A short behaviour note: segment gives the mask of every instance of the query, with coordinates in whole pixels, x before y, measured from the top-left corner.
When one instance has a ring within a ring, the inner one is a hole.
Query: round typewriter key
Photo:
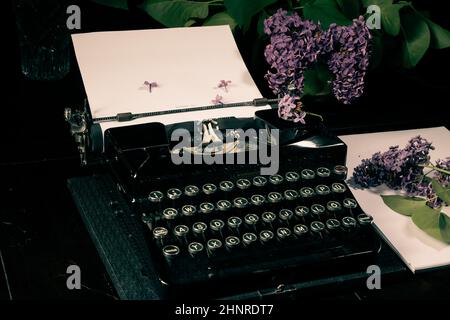
[[[185,225],[176,225],[174,229],[174,233],[177,237],[181,237],[181,238],[185,237],[188,233],[190,228]]]
[[[245,233],[242,237],[243,243],[248,246],[256,242],[257,238],[257,236],[253,233]]]
[[[333,212],[340,211],[342,208],[340,203],[336,201],[329,201],[327,204],[327,210],[331,212]]]
[[[269,178],[269,182],[274,185],[278,185],[282,183],[284,179],[281,175],[277,174],[275,175],[271,175]]]
[[[293,216],[293,212],[291,210],[287,209],[281,209],[279,212],[279,218],[284,221],[288,222],[292,217]]]
[[[219,200],[217,203],[217,207],[219,211],[224,212],[230,210],[232,206],[231,202],[227,200]]]
[[[295,208],[295,212],[296,216],[300,217],[304,217],[308,215],[309,213],[309,208],[305,206],[298,206]]]
[[[203,235],[207,229],[207,225],[203,222],[197,222],[193,224],[192,229],[194,233],[199,235]]]
[[[319,167],[316,171],[317,175],[322,178],[326,178],[330,176],[331,172],[328,168],[324,167]]]
[[[315,193],[313,189],[309,187],[304,187],[300,189],[300,195],[304,198],[308,198],[314,196]]]
[[[202,244],[198,242],[193,242],[188,245],[188,250],[191,255],[194,256],[198,254],[203,251],[204,247],[203,244]]]
[[[285,177],[288,182],[297,182],[299,180],[300,176],[297,172],[294,172],[290,171],[285,174]]]
[[[264,243],[266,243],[270,241],[274,238],[274,235],[272,231],[268,230],[264,230],[259,233],[260,240]]]
[[[248,200],[246,198],[242,197],[238,197],[233,200],[233,203],[236,208],[243,208],[247,207],[248,203]]]
[[[191,205],[184,205],[181,210],[183,216],[189,217],[194,216],[197,210],[195,206]]]
[[[202,191],[207,195],[209,195],[215,193],[217,189],[216,185],[215,185],[211,183],[207,183],[202,186]]]
[[[325,226],[322,222],[318,221],[313,221],[310,226],[311,230],[314,232],[319,233],[323,231],[325,227]]]
[[[171,220],[175,219],[178,215],[178,213],[177,209],[173,208],[167,208],[163,210],[163,218],[167,220]]]
[[[247,179],[238,179],[236,182],[237,187],[242,190],[246,190],[247,189],[251,186],[251,182]]]
[[[216,251],[222,247],[222,242],[218,239],[211,239],[207,241],[207,247],[210,253],[212,253]]]
[[[342,165],[335,165],[333,169],[333,173],[340,178],[345,178],[345,177],[347,174],[347,167]]]
[[[291,235],[291,231],[287,228],[282,227],[277,229],[277,236],[280,240],[284,240],[290,237]]]
[[[313,204],[311,207],[311,212],[315,215],[319,217],[321,215],[325,212],[325,207],[323,205],[319,204]]]
[[[162,192],[160,191],[153,191],[151,192],[150,192],[148,197],[151,202],[156,203],[161,202],[164,196]]]
[[[253,185],[257,187],[264,187],[267,183],[267,179],[265,177],[261,176],[257,176],[252,179],[252,181]]]
[[[296,236],[302,236],[308,233],[309,230],[307,226],[302,224],[296,224],[293,229]]]
[[[177,256],[180,252],[180,250],[178,246],[174,245],[166,245],[162,250],[165,257],[172,257]]]
[[[272,203],[278,203],[282,200],[282,196],[281,193],[277,192],[270,192],[267,197],[269,202]]]
[[[214,231],[221,232],[224,226],[224,222],[222,220],[218,219],[214,219],[210,221],[210,228]]]
[[[260,205],[264,204],[265,200],[264,196],[260,195],[256,194],[258,195],[252,195],[250,199],[252,204],[256,206],[260,206]]]
[[[301,171],[301,175],[302,179],[309,180],[316,178],[315,177],[315,172],[313,170],[309,169],[304,169]]]
[[[351,228],[356,227],[356,220],[352,217],[347,216],[342,219],[342,225],[347,228]]]
[[[225,239],[225,243],[227,247],[227,248],[232,249],[236,247],[240,244],[240,239],[238,237],[234,236],[229,236]]]
[[[285,190],[283,194],[285,199],[289,201],[296,200],[298,197],[298,192],[295,190]]]
[[[194,197],[198,195],[199,193],[199,188],[197,186],[193,185],[189,185],[185,187],[184,191],[185,195],[186,195],[190,197]]]
[[[339,228],[340,226],[340,222],[336,219],[328,219],[326,222],[326,227],[330,230],[335,230]]]
[[[152,234],[153,234],[153,238],[157,240],[161,240],[165,238],[168,234],[168,230],[166,228],[162,227],[156,227],[155,229],[154,227]]]
[[[265,212],[261,215],[263,222],[264,222],[268,224],[272,224],[275,220],[276,219],[276,215],[272,212]]]
[[[180,198],[182,194],[181,190],[180,190],[177,188],[172,188],[167,191],[167,197],[170,199],[175,200]]]
[[[214,209],[214,205],[213,204],[208,202],[204,202],[199,205],[201,213],[207,214],[211,213]]]
[[[357,208],[358,205],[357,204],[356,200],[351,198],[347,198],[343,200],[343,206],[346,208],[350,209]]]
[[[221,181],[219,184],[220,191],[221,190],[225,192],[229,192],[233,190],[234,188],[234,183],[230,181],[226,180],[228,181]]]
[[[246,214],[244,218],[245,223],[250,226],[254,226],[259,220],[259,217],[255,214]]]
[[[320,185],[316,186],[315,190],[318,195],[327,195],[331,193],[329,192],[331,192],[329,187],[325,185]]]
[[[347,189],[347,188],[344,184],[340,183],[333,183],[331,187],[332,191],[335,193],[344,193]]]
[[[228,218],[227,223],[228,227],[233,230],[239,229],[242,223],[242,219],[238,217],[234,216]]]
[[[372,223],[373,219],[373,217],[365,214],[361,214],[357,216],[358,222],[362,225],[367,225]]]

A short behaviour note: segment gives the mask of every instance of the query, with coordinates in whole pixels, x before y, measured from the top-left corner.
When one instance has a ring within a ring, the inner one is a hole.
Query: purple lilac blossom
[[[304,88],[304,71],[311,67],[321,58],[328,62],[328,68],[334,74],[333,92],[338,100],[346,104],[351,102],[363,93],[364,78],[368,65],[370,33],[366,25],[363,17],[353,20],[352,26],[337,26],[333,23],[328,30],[322,30],[321,26],[308,20],[302,20],[297,13],[289,15],[285,10],[279,9],[275,14],[264,21],[265,33],[270,36],[270,41],[265,50],[264,54],[270,68],[265,77],[269,86],[275,94],[281,94],[302,95]]]
[[[144,82],[144,86],[148,86],[150,94],[152,92],[152,88],[155,87],[157,87],[158,86],[156,82],[152,82],[146,81]]]
[[[219,85],[218,83],[218,88],[224,88],[225,91],[228,92],[228,87],[231,83],[233,81],[229,80],[220,80]]]
[[[297,96],[293,96],[286,95],[278,102],[278,115],[281,119],[286,120],[292,121],[296,123],[299,122],[305,125],[305,119],[306,114],[302,109],[301,111],[302,105],[301,101],[295,102],[300,98]]]
[[[215,98],[212,100],[210,101],[214,104],[223,104],[223,97],[217,94]]]
[[[428,199],[428,205],[435,208],[442,206],[442,200],[437,198],[430,181],[424,178],[424,170],[423,165],[429,163],[429,152],[434,149],[431,143],[418,135],[409,140],[408,144],[402,150],[397,146],[390,147],[385,153],[376,152],[371,158],[362,160],[361,164],[354,169],[352,183],[363,188],[375,187],[384,183],[392,189],[401,190],[405,191],[410,196],[421,196]],[[428,177],[436,180],[445,187],[450,186],[450,175],[438,171],[434,171]],[[435,166],[441,169],[450,170],[450,156],[449,158],[437,160]]]

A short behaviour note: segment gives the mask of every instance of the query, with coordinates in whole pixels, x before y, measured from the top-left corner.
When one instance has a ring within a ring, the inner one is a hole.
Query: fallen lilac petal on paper
[[[212,103],[215,104],[223,104],[223,97],[219,95],[216,95],[215,99],[212,100]]]
[[[228,85],[230,85],[232,81],[230,80],[220,80],[219,85],[218,83],[218,88],[224,88],[225,91],[228,92]]]
[[[158,85],[156,82],[152,82],[146,81],[144,82],[144,86],[148,86],[150,94],[152,92],[152,88],[155,87],[159,86]]]

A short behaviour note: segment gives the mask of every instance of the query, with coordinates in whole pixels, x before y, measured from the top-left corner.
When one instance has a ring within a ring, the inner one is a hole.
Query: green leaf
[[[156,2],[153,0],[146,0],[140,7],[156,20],[168,27],[183,27],[187,22],[193,18],[198,18],[203,19],[207,17],[209,11],[207,2],[198,2],[183,0],[162,1]]]
[[[434,23],[428,19],[425,19],[426,22],[430,30],[431,34],[431,47],[438,49],[441,49],[450,47],[450,31],[447,30]]]
[[[305,78],[304,87],[304,95],[314,95],[325,94],[330,92],[330,86],[328,81],[331,80],[331,74],[325,66],[321,65],[318,65],[314,68],[306,70],[304,74]]]
[[[430,209],[426,204],[426,200],[421,198],[396,195],[392,195],[384,196],[386,195],[381,195],[384,202],[389,208],[398,213],[408,216],[412,216],[416,212],[423,209],[427,210],[426,208]]]
[[[203,25],[205,26],[224,25],[229,25],[231,29],[233,31],[237,24],[235,20],[226,12],[220,12],[207,19]]]
[[[403,44],[402,53],[402,60],[404,67],[411,68],[415,66],[425,54],[429,46],[430,42],[430,32],[427,23],[420,17],[416,14],[411,13],[407,13],[402,16],[402,30],[405,40]]]
[[[450,217],[443,213],[441,213],[439,219],[439,223],[440,233],[442,238],[445,242],[450,243]]]
[[[303,10],[304,18],[311,20],[315,22],[320,22],[323,28],[328,28],[330,24],[335,23],[338,25],[351,25],[351,20],[345,17],[345,16],[340,10],[337,4],[334,0],[316,0],[318,1],[310,2],[306,3]]]
[[[264,9],[259,15],[257,26],[257,31],[260,36],[263,36],[265,34],[264,31],[264,22],[269,16],[265,11]]]
[[[392,4],[387,6],[381,6],[381,22],[384,30],[389,34],[393,36],[397,36],[399,34],[401,25],[400,21],[400,17],[399,10],[404,7],[408,4]]]
[[[450,205],[450,187],[445,187],[439,184],[439,183],[437,180],[433,179],[432,182],[432,186],[433,190],[439,198],[445,202]]]
[[[316,1],[314,0],[299,0],[298,2],[300,6],[303,6],[307,4]]]
[[[224,4],[227,10],[237,23],[241,27],[246,31],[250,25],[253,16],[258,13],[266,7],[276,2],[278,0],[224,0]]]
[[[359,0],[336,0],[340,9],[345,16],[349,19],[353,19],[358,17],[361,13],[361,9],[360,2]]]
[[[90,0],[92,1],[99,4],[115,8],[123,9],[127,10],[128,8],[127,0]]]
[[[193,25],[193,23],[194,25],[196,21],[194,20],[188,20],[184,25],[184,27],[189,27]]]
[[[441,221],[441,213],[437,210],[432,209],[428,207],[426,207],[430,210],[420,210],[416,212],[412,215],[412,220],[416,226],[431,236],[441,241],[446,242],[441,233],[441,229],[440,225]]]

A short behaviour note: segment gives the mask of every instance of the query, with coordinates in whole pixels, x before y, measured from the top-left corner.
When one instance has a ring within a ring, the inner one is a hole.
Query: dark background
[[[71,72],[63,79],[58,81],[31,81],[24,78],[20,71],[20,60],[14,13],[10,1],[0,3],[2,20],[6,23],[6,36],[2,45],[4,67],[2,84],[6,98],[2,100],[2,129],[0,169],[0,249],[7,273],[0,273],[0,299],[8,299],[10,294],[16,299],[41,298],[113,298],[115,293],[70,197],[66,187],[67,178],[78,175],[89,174],[88,170],[79,168],[77,152],[63,118],[64,107],[80,106],[84,96],[83,89],[73,56]],[[324,115],[328,126],[338,134],[425,127],[450,124],[448,96],[450,89],[450,49],[430,50],[414,70],[401,70],[390,65],[391,56],[384,56],[383,66],[369,73],[365,95],[353,106],[343,106],[328,98],[307,100],[309,110]],[[105,7],[86,1],[79,0],[70,2],[81,6],[81,32],[108,30],[142,29],[162,26],[142,12],[133,9],[129,12]],[[237,32],[236,39],[249,69],[261,90],[266,96],[270,95],[262,78],[266,70],[262,55],[263,41],[254,46],[254,34],[244,34]],[[395,296],[397,291],[409,297],[436,296],[434,288],[441,287],[440,292],[447,290],[449,281],[438,284],[431,282],[442,275],[434,273],[425,275],[411,283],[414,289],[407,292],[401,287],[393,286],[391,291],[385,291],[384,297]],[[433,21],[450,30],[450,21],[441,1],[414,1],[416,7],[430,11]],[[70,264],[77,264],[82,268],[83,290],[77,292],[65,290],[66,268]],[[9,280],[9,291],[7,287],[5,274]],[[449,279],[448,272],[441,279]]]

